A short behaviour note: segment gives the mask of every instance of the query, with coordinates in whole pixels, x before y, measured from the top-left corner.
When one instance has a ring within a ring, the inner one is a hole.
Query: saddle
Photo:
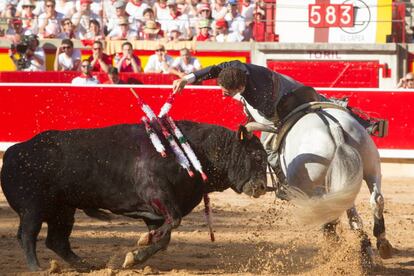
[[[277,126],[277,132],[273,135],[269,135],[264,143],[265,148],[270,148],[275,151],[279,151],[279,147],[285,136],[291,128],[297,121],[308,113],[315,112],[324,108],[332,108],[339,109],[345,111],[349,113],[349,110],[345,107],[341,105],[331,102],[323,102],[315,101],[313,102],[306,102],[298,106],[292,110],[282,118],[279,122]]]

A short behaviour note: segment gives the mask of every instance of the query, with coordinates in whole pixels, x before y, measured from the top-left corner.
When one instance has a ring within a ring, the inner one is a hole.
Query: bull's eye
[[[254,156],[255,160],[260,162],[261,160],[262,162],[262,156],[259,154],[258,153],[254,154]]]

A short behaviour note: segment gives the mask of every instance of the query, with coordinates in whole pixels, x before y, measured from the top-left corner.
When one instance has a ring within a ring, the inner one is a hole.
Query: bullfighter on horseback
[[[297,107],[308,102],[313,102],[330,101],[318,93],[311,87],[305,86],[301,83],[285,75],[272,71],[265,67],[245,63],[235,60],[208,67],[187,75],[180,79],[174,81],[173,86],[173,93],[179,92],[188,84],[199,82],[204,80],[217,78],[218,85],[221,87],[223,96],[236,97],[243,103],[245,111],[249,119],[265,125],[274,126],[280,126],[286,116]],[[275,171],[280,181],[283,176],[280,171],[278,163],[278,150],[274,147],[277,143],[268,142],[277,138],[277,135],[266,132],[262,132],[261,140],[268,154],[268,159],[270,164]],[[364,119],[348,108],[351,114],[371,135],[382,136],[386,135],[386,120]]]

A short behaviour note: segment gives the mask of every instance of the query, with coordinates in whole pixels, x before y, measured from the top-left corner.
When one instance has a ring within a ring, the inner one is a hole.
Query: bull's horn
[[[275,133],[277,132],[277,130],[276,128],[269,125],[261,124],[263,123],[254,122],[250,122],[246,124],[245,127],[249,132],[256,131],[261,131]]]

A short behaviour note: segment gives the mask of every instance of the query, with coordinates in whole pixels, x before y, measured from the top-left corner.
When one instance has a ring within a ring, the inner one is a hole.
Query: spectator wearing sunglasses
[[[107,73],[112,64],[112,58],[104,53],[103,52],[103,45],[101,41],[95,41],[92,46],[92,50],[93,52],[91,56],[87,59],[91,62],[90,63],[93,72],[103,72]]]
[[[81,73],[80,76],[76,77],[72,80],[72,84],[79,85],[90,85],[99,84],[99,82],[93,75],[92,77],[91,70],[92,68],[90,63],[89,60],[85,59],[81,62],[80,69]]]
[[[174,61],[172,57],[167,54],[164,45],[160,44],[158,44],[155,50],[155,54],[151,55],[148,60],[147,64],[145,67],[144,72],[149,73],[161,73],[168,74],[171,66],[173,62]]]
[[[57,71],[77,71],[79,68],[80,61],[81,57],[80,52],[79,50],[75,50],[73,46],[73,42],[69,39],[63,39],[60,47],[57,48],[56,55],[54,63],[54,70]]]
[[[75,28],[73,24],[69,18],[63,18],[61,22],[61,31],[58,37],[61,39],[79,39],[79,34],[76,30],[75,32]]]
[[[398,84],[397,83],[397,88],[412,89],[414,89],[414,73],[412,72],[410,72],[406,74],[405,77],[401,78]]]

